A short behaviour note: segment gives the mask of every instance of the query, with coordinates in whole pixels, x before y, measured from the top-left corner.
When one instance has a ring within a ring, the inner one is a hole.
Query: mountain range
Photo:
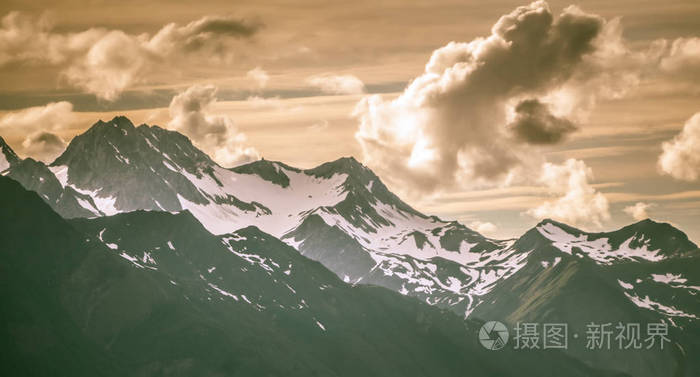
[[[611,232],[590,233],[550,220],[544,220],[516,240],[496,240],[484,236],[459,223],[420,213],[391,192],[373,172],[350,156],[306,170],[264,159],[226,170],[179,133],[155,126],[135,125],[123,115],[107,122],[100,121],[71,141],[64,153],[48,165],[30,158],[20,159],[0,137],[0,187],[2,191],[3,266],[6,330],[4,349],[13,349],[6,361],[18,360],[16,373],[44,375],[55,365],[82,374],[128,375],[461,375],[466,371],[480,375],[576,375],[692,376],[700,373],[696,356],[700,350],[700,250],[683,232],[668,224],[645,220]],[[566,323],[582,331],[589,322],[664,322],[670,325],[671,346],[662,351],[630,352],[594,352],[577,346],[563,352],[544,351],[495,353],[482,349],[475,337],[481,322],[496,319],[512,327],[521,322]],[[68,362],[84,353],[94,361]],[[44,347],[21,343],[42,338]],[[32,360],[46,361],[46,369],[38,368]]]

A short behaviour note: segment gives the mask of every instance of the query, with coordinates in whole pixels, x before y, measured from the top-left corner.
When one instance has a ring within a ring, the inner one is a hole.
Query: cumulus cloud
[[[633,205],[625,207],[623,210],[626,214],[630,215],[634,220],[640,221],[649,218],[648,211],[650,208],[654,206],[653,204],[641,202],[638,202]]]
[[[697,180],[700,176],[700,113],[696,113],[685,123],[681,132],[673,139],[662,144],[663,151],[659,158],[658,163],[659,168],[662,173],[667,174],[678,180],[693,181]]]
[[[360,79],[353,75],[342,75],[325,74],[321,75],[317,75],[311,76],[306,79],[307,84],[313,87],[319,88],[322,92],[330,94],[360,94],[364,93],[365,89],[364,83]]]
[[[260,68],[261,67],[257,67],[251,70],[246,73],[246,77],[254,82],[259,89],[265,88],[270,78],[267,72]]]
[[[618,21],[607,22],[599,16],[588,14],[574,6],[568,7],[556,19],[545,2],[539,1],[518,8],[498,20],[488,36],[477,38],[469,42],[452,42],[434,51],[423,74],[413,80],[399,97],[392,101],[385,101],[379,96],[368,96],[358,103],[354,113],[360,123],[355,137],[360,144],[367,164],[398,186],[428,192],[455,184],[463,186],[511,183],[533,167],[541,166],[542,161],[529,149],[531,144],[550,144],[560,141],[574,129],[575,120],[582,119],[598,98],[619,95],[627,88],[637,82],[637,66],[644,59],[631,55],[622,40]]]
[[[132,35],[119,30],[93,28],[76,33],[62,33],[54,30],[50,21],[45,16],[37,19],[15,12],[4,16],[0,25],[0,66],[18,62],[28,64],[57,66],[61,68],[61,77],[70,84],[83,89],[103,99],[114,100],[127,88],[144,81],[148,75],[165,68],[177,70],[177,66],[195,61],[198,52],[209,61],[214,60],[229,62],[234,58],[234,49],[230,48],[232,40],[252,37],[259,29],[261,24],[221,17],[205,17],[184,25],[173,23],[167,24],[152,36],[148,34]]]
[[[64,101],[51,103],[44,106],[40,106],[32,107],[4,114],[0,119],[0,130],[10,128],[19,128],[31,131],[40,127],[42,129],[61,129],[75,121],[75,115],[73,112],[73,106],[70,102]]]
[[[213,114],[211,108],[216,102],[217,87],[210,85],[195,85],[173,97],[169,107],[171,120],[168,126],[192,138],[193,142],[210,154],[214,160],[224,166],[233,166],[259,159],[259,152],[254,148],[246,145],[246,138],[244,134],[237,131],[233,121],[229,116]]]
[[[520,102],[515,108],[515,118],[513,122],[509,124],[508,128],[518,139],[526,143],[533,144],[554,144],[559,142],[568,134],[576,130],[572,122],[567,119],[557,117],[551,114],[548,106],[537,99],[527,99]]]
[[[600,228],[603,222],[610,219],[608,199],[588,182],[592,177],[592,172],[583,161],[570,159],[561,164],[544,163],[540,177],[540,182],[546,186],[555,198],[544,203],[526,212],[537,219],[549,218],[572,224],[583,225],[592,225]]]
[[[30,135],[28,135],[22,143],[23,153],[39,160],[49,163],[56,159],[66,148],[66,143],[62,138],[55,134],[43,131],[39,131]]]
[[[23,156],[32,158],[46,162],[50,162],[65,149],[65,143],[56,133],[67,129],[76,123],[77,118],[73,110],[73,106],[70,102],[62,101],[41,106],[32,107],[4,114],[0,119],[0,132],[5,132],[11,130],[15,132],[19,131],[26,135],[22,144],[17,146],[16,152]]]
[[[468,227],[481,234],[486,235],[492,234],[496,232],[497,228],[494,224],[490,222],[473,221],[468,224]]]
[[[63,77],[73,85],[81,88],[90,93],[96,94],[100,98],[108,100],[115,100],[128,87],[141,82],[151,62],[151,57],[143,48],[138,40],[120,31],[112,31],[99,38],[84,55],[77,59],[63,71]]]

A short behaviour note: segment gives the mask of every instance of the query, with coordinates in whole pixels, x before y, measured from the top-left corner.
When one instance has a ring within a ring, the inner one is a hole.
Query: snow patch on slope
[[[222,295],[225,296],[232,298],[236,301],[239,301],[239,299],[237,295],[231,293],[220,288],[216,285],[211,283],[207,283],[209,287],[210,287]]]
[[[205,173],[198,177],[189,173],[183,169],[176,170],[187,178],[205,196],[215,198],[225,198],[232,196],[243,202],[250,203],[257,202],[270,210],[270,214],[258,209],[254,211],[244,211],[234,205],[210,203],[203,205],[191,202],[178,195],[182,208],[189,210],[213,234],[224,234],[253,224],[265,232],[280,237],[300,223],[304,213],[319,207],[335,205],[347,197],[342,187],[348,176],[344,174],[337,174],[328,179],[318,178],[302,173],[280,168],[289,177],[290,185],[284,188],[269,182],[254,174],[240,174],[218,167],[214,167],[214,175],[221,185]]]
[[[401,278],[401,288],[399,292],[405,295],[412,295],[425,298],[426,302],[431,305],[442,304],[448,306],[465,305],[465,317],[469,315],[481,301],[480,297],[490,292],[498,282],[508,278],[526,265],[528,253],[517,252],[512,249],[506,249],[484,254],[489,256],[482,260],[459,266],[457,270],[452,272],[438,270],[437,263],[445,264],[445,261],[435,262],[426,262],[408,255],[384,253],[370,250],[368,252],[377,265],[369,272],[380,271],[383,276]]]
[[[665,273],[667,274],[651,274],[651,279],[655,282],[662,283],[674,288],[681,288],[693,291],[700,291],[700,286],[694,286],[685,284],[689,281],[680,274]]]
[[[0,150],[0,172],[1,172],[9,168],[10,166],[10,164],[2,150]]]
[[[651,310],[659,313],[666,316],[673,317],[683,317],[695,319],[698,319],[697,315],[686,313],[672,306],[667,306],[655,301],[651,300],[647,294],[644,298],[641,298],[636,295],[625,292],[625,294],[633,303],[639,307]]]
[[[59,166],[50,166],[49,169],[59,181],[63,188],[69,187],[81,194],[91,197],[94,203],[94,206],[89,202],[78,197],[78,201],[81,206],[94,214],[98,216],[100,212],[109,216],[114,215],[120,212],[115,206],[116,201],[116,197],[106,197],[100,196],[99,191],[101,190],[86,190],[69,183],[68,171],[68,167],[64,165]]]
[[[438,257],[453,261],[463,265],[478,263],[484,257],[483,253],[470,252],[477,243],[471,244],[463,240],[458,251],[447,250],[441,247],[440,239],[447,229],[457,225],[428,217],[421,217],[411,213],[407,213],[389,204],[378,202],[371,206],[383,218],[389,221],[391,225],[376,224],[369,216],[362,214],[366,222],[373,227],[368,231],[350,224],[344,217],[325,208],[320,208],[312,213],[321,217],[328,226],[336,226],[357,240],[364,248],[379,252],[403,255],[408,255],[421,260],[429,260]],[[419,246],[412,234],[418,233],[425,237],[426,242]],[[501,246],[505,248],[508,244],[504,242]]]
[[[650,240],[641,240],[637,234],[624,241],[617,249],[613,249],[607,238],[589,239],[589,235],[583,234],[576,236],[571,234],[551,223],[547,223],[536,228],[543,236],[552,242],[554,246],[563,252],[572,255],[574,248],[578,248],[589,257],[600,264],[608,265],[620,260],[639,260],[639,259],[656,262],[664,259],[659,250],[650,250],[649,247]],[[643,241],[642,246],[634,248],[630,246],[633,241]]]

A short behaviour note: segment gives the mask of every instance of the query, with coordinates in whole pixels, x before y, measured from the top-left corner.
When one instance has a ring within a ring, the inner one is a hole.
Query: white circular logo
[[[489,321],[482,326],[479,331],[479,341],[484,348],[491,350],[499,350],[506,346],[509,336],[509,331],[503,323],[496,321]]]

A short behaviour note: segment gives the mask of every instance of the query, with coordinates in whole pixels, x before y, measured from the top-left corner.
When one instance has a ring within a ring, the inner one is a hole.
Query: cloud
[[[494,224],[490,222],[473,221],[468,224],[468,227],[481,234],[487,235],[488,234],[492,234],[496,232],[497,228]]]
[[[273,97],[266,97],[255,95],[246,98],[246,102],[254,109],[265,109],[278,110],[284,108],[285,106],[281,98],[277,96]]]
[[[237,38],[245,38],[253,36],[263,26],[259,23],[220,17],[206,16],[181,27],[174,23],[169,24],[160,31],[154,38],[154,41],[162,33],[163,39],[171,45],[175,45],[182,42],[185,49],[196,50],[207,46],[212,42],[219,42],[218,37],[225,36]]]
[[[76,115],[73,111],[73,106],[70,102],[62,101],[41,106],[33,107],[3,114],[0,118],[0,132],[11,131],[27,135],[22,144],[17,146],[16,152],[25,157],[30,157],[47,162],[51,161],[65,149],[65,143],[56,133],[63,131],[76,123],[77,119]]]
[[[568,134],[576,130],[572,122],[564,118],[559,118],[551,114],[547,105],[542,103],[537,99],[527,99],[520,102],[515,108],[515,120],[507,126],[511,132],[520,140],[526,143],[533,144],[555,144],[559,142]]]
[[[669,49],[663,56],[661,60],[660,67],[663,72],[674,75],[677,75],[685,80],[700,80],[700,38],[696,37],[691,38],[679,38],[670,43]]]
[[[326,74],[322,75],[317,75],[311,76],[306,79],[307,84],[313,87],[319,88],[322,92],[330,94],[360,94],[364,93],[365,89],[364,83],[360,79],[353,75],[339,75]]]
[[[259,89],[265,88],[270,78],[266,71],[259,67],[250,70],[246,73],[246,77],[254,81]]]
[[[210,85],[194,85],[173,97],[169,107],[171,119],[168,126],[190,137],[194,143],[211,155],[213,159],[223,166],[232,166],[252,161],[259,159],[259,152],[254,148],[246,145],[246,137],[235,128],[233,120],[229,116],[212,114],[211,109],[216,102],[217,87]]]
[[[573,131],[574,121],[584,118],[598,98],[619,95],[637,82],[638,66],[643,60],[631,54],[622,41],[618,21],[607,22],[598,16],[585,13],[575,6],[568,7],[556,19],[545,2],[539,1],[518,8],[500,18],[493,27],[490,35],[467,42],[452,42],[434,51],[422,74],[413,80],[399,97],[389,103],[378,96],[368,96],[359,102],[354,113],[360,123],[355,137],[361,145],[365,162],[397,187],[404,187],[420,192],[429,192],[453,186],[470,186],[507,184],[528,174],[522,174],[541,165],[541,158],[529,148],[531,144],[549,144],[561,141],[565,135]]]
[[[678,180],[693,181],[697,180],[700,176],[700,113],[696,113],[685,123],[681,132],[673,139],[662,144],[663,151],[658,160],[658,166],[661,172],[669,175]]]
[[[51,33],[52,23],[46,15],[35,19],[18,12],[10,12],[0,20],[0,67],[15,62],[25,62],[37,64],[58,64],[64,62],[72,49],[84,49],[89,47],[85,44],[80,44],[81,40],[87,39],[84,34],[73,34],[75,45],[68,45],[64,35]]]
[[[63,128],[75,121],[75,115],[73,112],[73,106],[70,102],[64,101],[51,103],[43,106],[32,107],[4,114],[0,119],[0,130],[8,128],[20,128],[25,130],[46,129],[51,129],[55,130]]]
[[[318,132],[320,132],[326,130],[329,126],[329,121],[325,119],[317,121],[307,128],[311,131]]]
[[[146,35],[135,36],[143,45],[147,52],[153,54],[162,59],[177,57],[186,57],[190,54],[203,52],[202,57],[209,60],[213,58],[226,62],[231,60],[234,56],[235,51],[229,49],[232,40],[247,39],[255,35],[263,27],[260,23],[223,17],[206,16],[182,26],[172,23],[166,25],[150,38]]]
[[[145,81],[151,75],[165,71],[179,72],[180,67],[196,63],[209,64],[218,62],[228,63],[235,58],[232,40],[250,38],[261,28],[260,24],[242,20],[207,16],[183,25],[172,23],[166,25],[153,35],[145,34],[133,35],[120,30],[111,30],[103,28],[93,28],[75,33],[56,32],[46,16],[36,19],[14,11],[5,16],[0,24],[0,66],[13,63],[56,66],[61,68],[60,77],[70,84],[106,100],[113,101],[127,88]]]
[[[28,135],[22,143],[23,153],[36,159],[49,163],[56,159],[66,148],[66,144],[64,140],[57,135],[49,132],[41,131]]]
[[[65,79],[73,85],[81,88],[88,92],[96,95],[100,98],[111,101],[116,100],[125,89],[142,81],[152,62],[151,57],[138,40],[120,31],[111,31],[97,40],[87,52],[64,70],[62,74]]]
[[[609,206],[608,200],[589,183],[592,173],[591,169],[587,167],[583,161],[570,159],[559,165],[548,163],[543,165],[540,177],[540,182],[549,188],[550,194],[555,195],[555,199],[547,201],[537,207],[531,209],[526,213],[538,219],[550,218],[567,223],[581,225],[592,225],[596,227],[601,227],[603,222],[610,219]]]
[[[623,209],[624,212],[634,218],[635,220],[640,221],[649,218],[648,210],[655,205],[653,204],[641,202],[638,202],[632,206],[628,206]]]

